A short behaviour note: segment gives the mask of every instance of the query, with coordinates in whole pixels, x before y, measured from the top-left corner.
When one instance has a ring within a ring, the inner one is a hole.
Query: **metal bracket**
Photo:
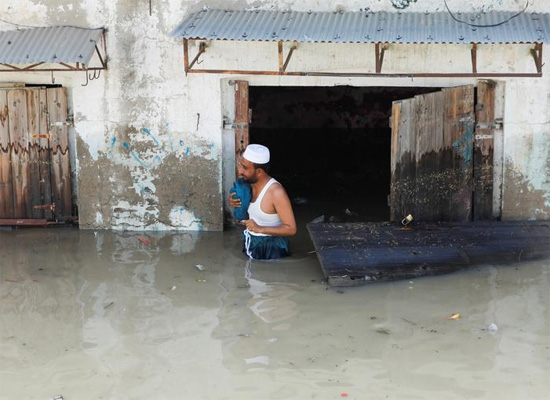
[[[472,69],[472,73],[477,73],[477,45],[476,43],[472,43],[471,53]]]
[[[375,61],[376,69],[376,73],[381,73],[381,71],[383,63],[384,55],[385,51],[390,47],[387,43],[382,44],[380,47],[381,43],[376,43],[375,46],[375,57],[376,57]]]
[[[228,129],[226,130],[233,129],[245,129],[249,127],[249,124],[247,123],[240,123],[224,122],[223,127],[223,129]]]
[[[476,124],[475,127],[476,130],[501,130],[502,128],[503,122],[502,118],[497,118],[491,123],[481,123],[481,122]],[[492,133],[491,135],[476,135],[476,138],[480,137],[480,138],[484,139],[487,137],[481,137],[484,136],[493,136]]]
[[[197,54],[191,62],[189,64],[188,45],[188,39],[183,39],[184,53],[184,64],[186,75],[198,61],[200,57],[206,50],[207,46],[205,42],[200,42],[199,45],[199,50]]]
[[[542,47],[543,47],[542,43],[536,43],[533,49],[530,49],[530,52],[535,62],[536,67],[539,74],[542,74],[542,65],[543,67],[542,58]]]
[[[69,126],[73,126],[73,124],[69,121],[58,121],[56,122],[52,122],[50,123],[50,127],[54,127],[52,126],[58,127]]]
[[[298,45],[295,41],[290,49],[288,54],[286,58],[283,63],[284,56],[283,47],[283,42],[281,39],[278,43],[278,48],[279,66],[279,70],[280,74],[285,72],[287,68],[293,53],[298,47]]]
[[[56,204],[54,203],[50,204],[42,205],[35,205],[33,208],[36,210],[49,210],[53,213],[55,213],[56,208]]]
[[[475,135],[475,140],[492,139],[494,138],[494,135],[492,134],[478,134],[480,135]]]

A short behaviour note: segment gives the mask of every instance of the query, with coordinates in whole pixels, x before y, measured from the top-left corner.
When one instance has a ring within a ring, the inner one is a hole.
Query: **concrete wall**
[[[246,79],[253,85],[329,86],[334,85],[377,86],[420,86],[441,87],[476,83],[471,79],[334,78],[257,76],[247,77],[183,74],[182,43],[167,35],[187,14],[208,6],[212,8],[295,10],[357,11],[368,6],[373,11],[445,11],[443,0],[397,0],[343,1],[339,4],[326,0],[232,1],[152,0],[151,16],[148,1],[118,0],[3,0],[0,4],[0,18],[11,23],[34,26],[69,25],[106,28],[109,70],[84,87],[85,77],[80,73],[55,73],[55,81],[67,87],[75,124],[73,142],[76,152],[75,169],[81,228],[141,229],[222,230],[224,200],[228,187],[234,178],[233,131],[222,126],[233,119],[233,79]],[[497,150],[497,183],[502,184],[495,193],[505,219],[550,219],[550,59],[545,51],[544,78],[502,79],[498,86],[503,96],[498,100],[505,120]],[[419,71],[465,72],[471,69],[468,46],[408,46],[390,45],[384,60],[384,72]],[[361,67],[375,68],[372,46],[352,44],[301,44],[288,69],[357,71]],[[277,68],[276,43],[211,42],[200,68]],[[498,72],[535,71],[527,46],[479,46],[478,69]],[[524,1],[501,0],[487,7],[485,0],[447,0],[452,11],[522,10]],[[0,74],[0,82],[51,83],[50,73],[5,74]],[[530,0],[529,12],[549,12],[546,0]],[[0,30],[14,29],[15,25],[0,21]]]

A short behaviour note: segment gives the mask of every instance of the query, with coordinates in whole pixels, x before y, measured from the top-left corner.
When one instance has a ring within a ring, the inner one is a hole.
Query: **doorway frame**
[[[342,86],[365,87],[413,87],[442,88],[473,84],[477,89],[478,78],[458,79],[432,79],[428,78],[418,79],[347,78],[343,77],[318,77],[314,79],[301,77],[291,77],[259,76],[254,75],[250,76],[220,78],[220,87],[222,118],[222,189],[224,216],[224,226],[234,226],[231,209],[228,201],[229,191],[236,178],[236,126],[235,114],[236,110],[235,95],[235,83],[242,80],[247,81],[250,88],[256,86],[303,87],[319,87]],[[502,207],[504,152],[504,139],[506,126],[504,117],[505,93],[505,80],[494,81],[495,86],[494,119],[503,122],[494,129],[493,190],[493,219],[500,219]],[[387,169],[392,167],[388,164]]]

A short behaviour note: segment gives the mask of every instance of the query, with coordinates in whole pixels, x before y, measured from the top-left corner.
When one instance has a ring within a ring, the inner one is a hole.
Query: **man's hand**
[[[257,225],[255,221],[251,219],[247,219],[249,220],[245,220],[241,221],[246,227],[250,232],[261,233],[261,227],[258,225]]]
[[[241,207],[241,201],[239,198],[235,199],[234,196],[237,194],[235,193],[231,193],[228,199],[229,201],[229,205],[236,208]]]

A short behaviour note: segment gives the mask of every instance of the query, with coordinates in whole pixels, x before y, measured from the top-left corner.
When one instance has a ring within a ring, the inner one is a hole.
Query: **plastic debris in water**
[[[195,265],[195,267],[200,271],[204,271],[205,269],[205,267],[203,265],[199,264]]]
[[[488,328],[489,332],[494,333],[496,333],[497,332],[499,328],[498,327],[495,323],[491,323]]]
[[[450,320],[459,320],[461,316],[460,313],[455,313],[453,314],[446,319]]]
[[[174,285],[171,289],[172,291],[176,290],[177,287]]]
[[[138,236],[138,240],[141,242],[145,244],[149,244],[149,240],[144,237],[140,236],[139,238]]]
[[[348,393],[344,391],[341,393],[342,398],[343,397],[347,397],[348,395]]]

